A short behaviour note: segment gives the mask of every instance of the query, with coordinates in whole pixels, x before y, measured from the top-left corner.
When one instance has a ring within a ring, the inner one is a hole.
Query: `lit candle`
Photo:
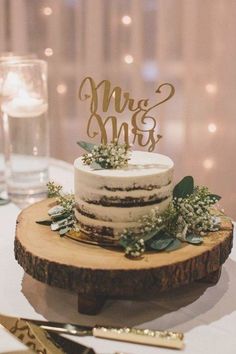
[[[5,97],[12,96],[14,96],[18,91],[21,86],[22,88],[22,82],[18,74],[14,72],[10,72],[7,74],[7,78],[5,80],[4,86],[2,90],[1,95]],[[2,77],[1,79],[2,83],[4,80]]]
[[[47,111],[47,103],[42,99],[36,98],[31,95],[26,91],[24,90],[20,90],[19,94],[11,100],[6,102],[2,104],[2,110],[9,116],[18,118],[35,117],[39,116],[42,114]]]

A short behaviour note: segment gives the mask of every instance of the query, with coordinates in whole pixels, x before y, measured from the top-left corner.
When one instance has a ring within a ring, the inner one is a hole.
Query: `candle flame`
[[[7,75],[3,88],[2,93],[3,96],[14,96],[23,84],[22,81],[19,76],[16,72],[9,72]]]

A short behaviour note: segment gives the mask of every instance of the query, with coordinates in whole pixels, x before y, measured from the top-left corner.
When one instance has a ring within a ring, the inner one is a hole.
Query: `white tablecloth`
[[[236,253],[234,249],[224,265],[221,277],[217,285],[209,287],[205,284],[195,283],[190,286],[181,288],[171,292],[156,296],[152,299],[136,301],[108,301],[103,308],[102,313],[96,316],[88,316],[77,313],[77,298],[76,294],[60,289],[51,287],[37,281],[27,275],[14,259],[13,245],[14,241],[15,223],[19,210],[13,203],[0,207],[0,313],[22,317],[78,323],[87,325],[102,324],[122,326],[126,325],[154,329],[169,329],[184,332],[186,346],[182,353],[197,354],[231,354],[236,353]],[[122,352],[132,354],[177,353],[171,350],[99,339],[88,337],[78,338],[72,337],[81,343],[94,348],[97,353],[109,353]],[[69,191],[73,189],[73,170],[72,166],[60,161],[52,160],[50,173],[52,179],[62,184]],[[10,353],[25,348],[6,332],[6,330],[0,327],[0,353]]]

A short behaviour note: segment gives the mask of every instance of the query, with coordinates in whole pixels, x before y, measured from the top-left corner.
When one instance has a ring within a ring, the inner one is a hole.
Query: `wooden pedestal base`
[[[109,295],[106,299],[106,297],[97,296],[85,295],[80,295],[79,293],[78,298],[78,312],[82,314],[93,315],[95,315],[99,313],[103,307],[106,301],[109,300]],[[197,280],[197,282],[201,283],[205,283],[211,285],[215,285],[219,281],[221,273],[222,267],[219,268],[219,269],[211,273],[210,273],[205,277],[201,279]]]
[[[232,247],[233,229],[231,222],[227,221],[222,224],[222,230],[210,233],[204,239],[203,244],[196,246],[184,243],[180,249],[172,252],[147,252],[141,260],[131,260],[125,257],[123,251],[116,248],[104,248],[94,245],[78,242],[65,237],[61,238],[57,232],[52,232],[49,227],[36,224],[36,221],[46,219],[48,210],[53,201],[47,200],[35,204],[22,211],[18,218],[15,242],[15,257],[24,270],[36,279],[50,285],[70,290],[79,294],[78,305],[79,313],[94,314],[99,312],[106,299],[115,298],[133,298],[137,295],[141,296],[168,290],[197,281],[212,283],[217,282],[220,276],[221,267],[229,255]]]
[[[78,296],[78,312],[82,314],[93,315],[95,315],[99,313],[103,306],[106,300],[106,298],[99,296],[79,295]]]
[[[215,271],[210,273],[205,277],[199,280],[199,282],[201,282],[211,284],[215,284],[219,281],[222,269],[222,267],[219,268]]]

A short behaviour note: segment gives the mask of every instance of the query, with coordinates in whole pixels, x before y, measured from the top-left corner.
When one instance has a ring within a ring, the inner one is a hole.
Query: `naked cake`
[[[116,243],[119,239],[120,233],[125,229],[138,227],[138,221],[140,217],[146,214],[155,207],[162,213],[168,205],[172,196],[173,161],[168,157],[164,155],[154,153],[138,151],[133,151],[127,167],[120,169],[95,169],[83,163],[82,157],[76,159],[74,164],[75,172],[75,195],[76,207],[75,214],[80,226],[81,231],[90,239],[99,242],[107,242]]]

